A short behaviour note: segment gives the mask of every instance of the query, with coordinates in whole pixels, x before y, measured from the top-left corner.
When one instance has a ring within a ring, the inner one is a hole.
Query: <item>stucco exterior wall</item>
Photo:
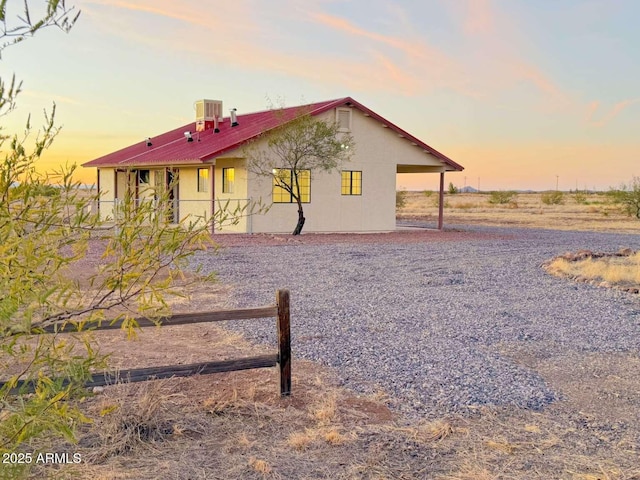
[[[213,229],[218,233],[244,233],[251,232],[252,226],[251,221],[253,219],[247,216],[248,207],[238,216],[236,224],[232,224],[230,220],[232,216],[247,205],[250,200],[250,196],[248,190],[246,160],[239,158],[235,158],[225,157],[216,159],[215,168],[215,192],[216,224]],[[223,168],[234,168],[234,177],[233,188],[231,192],[223,192]]]
[[[97,170],[98,182],[100,186],[99,197],[99,206],[100,218],[103,219],[113,218],[114,214],[115,176],[115,172],[113,168],[101,168]]]
[[[388,128],[384,128],[380,123],[356,109],[352,109],[351,130],[355,143],[354,153],[349,161],[344,163],[339,170],[330,173],[312,172],[311,187],[311,202],[303,205],[306,221],[303,232],[367,231],[390,231],[395,229],[395,204],[396,174],[398,164],[441,166],[441,162],[406,139],[400,137]],[[273,204],[267,214],[254,216],[252,220],[254,232],[292,232],[297,222],[297,204]],[[362,195],[341,195],[341,170],[362,171]],[[265,201],[271,202],[272,185],[270,178],[259,178],[252,174],[249,178],[249,184],[253,197],[262,197]],[[319,118],[334,121],[336,113],[333,109]]]
[[[211,216],[211,180],[209,171],[209,177],[206,182],[206,191],[198,192],[198,178],[197,174],[198,168],[194,167],[180,167],[178,175],[179,211],[180,221],[185,220],[188,222],[208,221]],[[210,170],[209,165],[201,167]]]

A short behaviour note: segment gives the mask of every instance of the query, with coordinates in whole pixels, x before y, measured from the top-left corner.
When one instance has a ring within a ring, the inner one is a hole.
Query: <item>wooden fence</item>
[[[276,304],[263,307],[178,314],[162,320],[162,327],[201,323],[253,319],[275,317],[278,337],[278,351],[272,354],[221,361],[196,363],[192,364],[129,369],[116,372],[96,372],[92,374],[92,379],[84,383],[86,387],[106,386],[121,382],[135,382],[174,377],[185,377],[200,374],[206,374],[279,366],[280,395],[289,396],[291,391],[290,309],[289,290],[278,290],[276,294]],[[78,324],[67,323],[63,325],[51,325],[39,330],[38,333],[70,333],[78,331]],[[122,327],[122,320],[97,326],[91,331],[118,329]],[[20,381],[14,386],[14,391],[33,390],[33,385],[28,381]],[[144,318],[136,319],[140,327],[156,327],[155,323]],[[0,382],[1,387],[7,382]]]

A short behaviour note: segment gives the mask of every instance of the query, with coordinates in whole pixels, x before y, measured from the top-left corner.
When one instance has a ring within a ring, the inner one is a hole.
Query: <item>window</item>
[[[293,169],[274,169],[273,188],[272,195],[274,203],[294,203],[295,201],[294,197],[286,189],[279,186],[283,184],[289,187],[292,185],[293,173]],[[301,202],[304,203],[310,203],[310,181],[311,179],[310,170],[299,170],[297,173],[300,190]],[[295,192],[295,186],[293,188]]]
[[[235,175],[234,168],[222,168],[222,193],[234,193],[234,185]]]
[[[139,183],[144,184],[149,184],[150,178],[150,171],[148,170],[139,170],[138,173],[138,177]]]
[[[336,109],[336,121],[338,125],[338,130],[342,132],[349,132],[351,129],[351,109]]]
[[[362,195],[362,171],[341,171],[341,191],[342,195]]]
[[[209,178],[209,168],[197,168],[197,192],[208,192]]]

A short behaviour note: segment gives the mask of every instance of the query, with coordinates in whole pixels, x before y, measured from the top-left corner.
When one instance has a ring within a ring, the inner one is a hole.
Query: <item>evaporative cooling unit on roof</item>
[[[203,100],[199,100],[195,102],[196,117],[196,131],[203,131],[217,127],[217,122],[222,122],[222,108],[223,106],[222,101],[205,99]]]

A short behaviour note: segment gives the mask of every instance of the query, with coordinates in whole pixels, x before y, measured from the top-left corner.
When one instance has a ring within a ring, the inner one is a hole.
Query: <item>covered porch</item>
[[[458,171],[445,165],[426,165],[404,164],[397,164],[396,174],[408,174],[431,173],[439,174],[438,206],[438,212],[437,229],[442,231],[444,222],[443,216],[444,212],[444,193],[445,171]]]

